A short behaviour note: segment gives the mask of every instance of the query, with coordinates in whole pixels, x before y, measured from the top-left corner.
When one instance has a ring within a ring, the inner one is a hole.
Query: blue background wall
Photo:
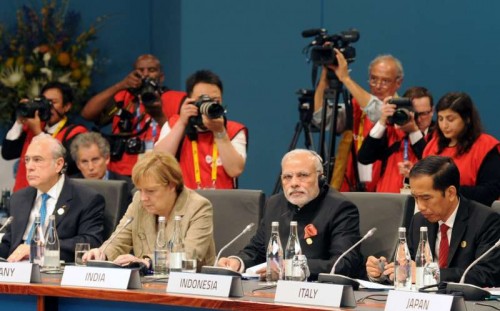
[[[335,33],[354,26],[361,32],[361,40],[356,43],[357,59],[351,66],[353,76],[361,85],[366,86],[368,64],[377,54],[390,53],[401,59],[405,68],[405,77],[402,90],[414,85],[427,86],[438,100],[447,91],[459,90],[470,93],[480,111],[486,130],[500,138],[500,127],[496,122],[498,115],[497,101],[500,43],[497,39],[500,32],[498,17],[500,2],[496,0],[486,0],[475,2],[465,0],[419,1],[388,0],[384,1],[360,0],[356,1],[314,0],[235,1],[231,0],[147,0],[88,0],[82,1],[72,0],[69,6],[81,12],[86,28],[97,16],[108,15],[109,19],[99,31],[98,47],[105,60],[101,65],[101,72],[94,80],[94,89],[98,91],[121,79],[130,71],[132,63],[139,54],[150,52],[160,57],[165,69],[167,85],[175,89],[184,89],[184,81],[193,71],[203,68],[211,69],[220,75],[225,85],[224,102],[228,107],[229,117],[247,125],[250,131],[250,143],[246,170],[240,179],[240,188],[260,188],[270,194],[279,170],[279,162],[292,137],[298,117],[296,89],[311,87],[311,69],[300,50],[310,41],[299,36],[302,30],[321,26]],[[15,10],[23,3],[35,1],[0,1],[0,21],[12,25]]]

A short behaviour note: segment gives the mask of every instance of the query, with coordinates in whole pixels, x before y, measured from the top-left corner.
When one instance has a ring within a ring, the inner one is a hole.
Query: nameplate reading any
[[[0,282],[5,282],[20,283],[29,284],[30,282],[37,283],[41,282],[40,278],[39,267],[30,263],[22,262],[13,263],[5,262],[0,262]]]
[[[355,307],[356,305],[352,288],[351,286],[347,286],[324,283],[314,283],[291,281],[283,281],[278,281],[275,297],[275,302],[329,307]]]
[[[240,277],[231,276],[197,273],[170,272],[167,290],[168,293],[188,294],[221,297],[239,297],[243,296],[241,281]]]
[[[116,268],[104,268],[80,266],[66,266],[62,277],[61,284],[63,286],[75,286],[99,288],[122,289],[130,289],[141,288],[139,272],[137,270]]]
[[[388,296],[385,308],[386,311],[399,311],[403,310],[412,311],[419,311],[423,310],[430,311],[458,311],[465,310],[465,305],[462,297],[458,297],[449,295],[434,294],[428,293],[422,293],[410,291],[402,291],[390,290]]]

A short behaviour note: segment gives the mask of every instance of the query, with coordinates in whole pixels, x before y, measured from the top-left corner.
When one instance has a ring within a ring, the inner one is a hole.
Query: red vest
[[[140,104],[138,114],[136,110],[136,106],[133,101],[134,97],[131,93],[126,90],[123,90],[114,95],[115,102],[123,102],[123,108],[133,114],[132,124],[134,125],[133,133],[135,133],[146,125],[146,123],[153,119],[145,111],[144,105]],[[182,100],[185,96],[186,93],[174,91],[163,92],[161,96],[163,111],[168,120],[169,117],[178,111]],[[122,175],[130,176],[132,172],[132,169],[138,159],[138,155],[124,152],[122,158],[118,161],[111,161],[108,166],[109,170]],[[161,125],[157,124],[153,127],[151,122],[148,128],[144,133],[137,136],[143,141],[149,141],[156,142],[159,137],[161,129]],[[112,123],[112,133],[115,134],[120,133],[118,125],[121,116],[114,115]],[[143,115],[141,122],[137,126],[138,116]]]
[[[27,151],[28,147],[32,140],[34,136],[32,132],[25,126],[23,129],[27,134],[20,157],[20,159],[17,171],[13,192],[24,188],[29,186],[26,176],[27,171],[26,170],[25,155]],[[62,129],[56,136],[55,138],[63,143],[78,134],[83,133],[88,131],[84,126],[79,125],[72,127],[66,123],[66,124]],[[67,129],[71,129],[71,131],[66,135]],[[65,151],[68,153],[71,151],[67,150]],[[65,138],[65,141],[62,140]]]
[[[201,187],[212,187],[212,181],[211,177],[212,167],[212,156],[214,141],[213,133],[209,131],[207,132],[198,132],[198,137],[197,141],[198,145],[199,162],[201,179]],[[185,136],[182,141],[182,146],[179,153],[179,161],[183,176],[184,183],[188,188],[197,189],[194,168],[193,151],[191,141]],[[217,170],[216,189],[235,189],[235,180],[226,173],[221,163],[218,163]],[[247,128],[242,124],[232,121],[227,121],[226,130],[228,135],[231,140],[243,129],[248,138]],[[173,127],[180,117],[176,115],[169,120],[170,127]],[[220,155],[217,159],[220,160]]]
[[[438,155],[451,157],[454,161],[458,168],[460,173],[460,185],[467,186],[472,186],[476,185],[476,180],[478,172],[485,157],[490,151],[496,148],[500,151],[500,142],[495,138],[487,134],[481,134],[474,143],[468,152],[459,156],[456,155],[456,147],[447,147],[439,154],[437,153],[438,147],[438,136],[437,132],[432,139],[427,144],[422,156],[425,157],[431,155]]]
[[[387,158],[385,168],[381,175],[376,187],[376,192],[384,192],[399,193],[403,185],[403,181],[404,177],[399,173],[398,164],[399,162],[403,162],[404,158],[404,150],[405,146],[404,139],[407,138],[408,160],[415,164],[418,160],[411,147],[411,143],[406,134],[402,130],[394,128],[393,126],[387,126],[386,133],[388,140],[388,147],[389,147],[398,142],[400,143],[399,149],[395,151]]]
[[[363,111],[355,99],[352,100],[353,112],[353,133],[354,137],[353,144],[353,149],[356,154],[359,151],[358,144],[359,135],[362,135],[363,138],[369,135],[369,133],[373,126],[374,125],[368,117],[367,115],[364,115],[364,119],[362,133],[360,133],[360,127],[362,115]],[[344,181],[341,187],[340,192],[346,192],[351,191],[351,187],[355,187],[356,179],[354,167],[358,163],[353,163],[353,156],[351,151],[348,160],[345,175]],[[365,184],[367,190],[365,191],[374,192],[380,175],[381,165],[381,161],[377,161],[372,164],[372,181]]]

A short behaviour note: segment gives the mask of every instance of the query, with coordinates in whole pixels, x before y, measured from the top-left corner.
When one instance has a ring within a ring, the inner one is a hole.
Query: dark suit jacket
[[[311,279],[316,279],[319,273],[329,273],[334,263],[341,254],[360,239],[359,226],[359,215],[357,207],[337,191],[326,186],[321,192],[318,197],[300,209],[287,201],[283,193],[270,197],[264,210],[264,216],[255,235],[244,249],[238,253],[247,268],[266,261],[266,252],[271,233],[271,222],[279,221],[279,232],[283,250],[286,246],[290,229],[290,221],[294,220],[298,222],[298,235],[302,252],[306,255],[311,274]],[[364,261],[358,247],[342,259],[336,267],[336,273],[354,277],[358,277],[363,270],[361,266]],[[317,230],[317,235],[311,238],[313,244],[307,244],[304,235],[304,228],[311,223]]]
[[[449,250],[448,263],[449,268],[441,269],[441,281],[458,282],[467,267],[477,258],[485,252],[500,239],[500,215],[488,207],[473,201],[471,201],[461,196],[456,218],[453,227]],[[472,284],[483,287],[496,287],[500,286],[500,250],[496,250],[491,253],[471,269],[466,276],[465,283]],[[429,243],[434,256],[436,239],[439,229],[437,223],[431,223],[424,218],[420,213],[416,213],[413,218],[410,227],[409,237],[408,241],[411,255],[413,259],[418,248],[419,236],[419,231],[421,226],[426,226],[428,230]]]
[[[103,239],[103,216],[105,204],[102,196],[90,188],[74,184],[71,179],[66,177],[59,197],[53,213],[56,217],[56,227],[60,243],[61,259],[67,262],[74,262],[74,251],[76,243],[90,243],[91,248],[101,246]],[[11,208],[10,213],[14,217],[13,222],[8,228],[0,244],[0,257],[7,258],[22,242],[23,235],[28,225],[29,216],[36,197],[37,189],[32,187],[28,187],[13,193],[10,204]],[[65,211],[61,216],[57,211],[61,209]]]

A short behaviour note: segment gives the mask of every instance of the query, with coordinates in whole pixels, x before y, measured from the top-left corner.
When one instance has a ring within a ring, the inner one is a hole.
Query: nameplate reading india
[[[351,286],[347,286],[324,283],[315,283],[291,281],[282,281],[278,281],[275,297],[275,302],[317,306],[332,307],[355,307],[356,305],[353,291]]]
[[[448,310],[459,311],[465,311],[465,304],[462,297],[447,295],[427,293],[421,293],[409,291],[400,291],[390,290],[388,296],[385,308],[386,311],[399,311],[403,310],[414,311],[419,311],[423,310],[430,311],[444,311]]]
[[[170,272],[167,289],[167,293],[188,294],[221,297],[243,297],[243,291],[240,277],[208,274],[194,273]]]
[[[141,287],[139,272],[137,270],[121,268],[103,268],[79,266],[66,266],[62,277],[61,284],[63,286],[75,286],[99,288],[122,289],[137,289]]]
[[[39,267],[40,266],[29,263],[16,263],[0,262],[0,282],[4,282],[21,283],[27,284],[31,282],[34,283],[40,283],[41,281]]]

